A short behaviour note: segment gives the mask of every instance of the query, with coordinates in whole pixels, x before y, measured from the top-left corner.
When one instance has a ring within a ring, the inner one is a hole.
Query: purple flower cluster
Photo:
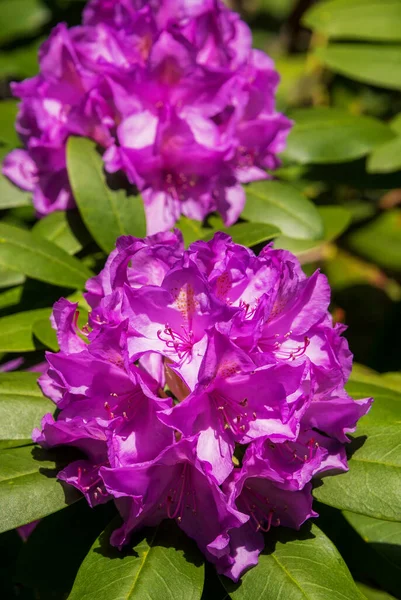
[[[265,53],[251,48],[251,33],[246,24],[218,0],[91,0],[84,11],[83,25],[68,29],[63,23],[57,26],[39,51],[40,72],[36,77],[12,85],[13,94],[22,100],[16,128],[26,149],[13,150],[4,161],[3,171],[19,187],[33,192],[34,205],[39,215],[75,206],[66,171],[66,142],[70,135],[89,137],[105,150],[103,158],[107,172],[122,171],[143,194],[149,234],[170,229],[182,214],[201,221],[210,211],[219,210],[227,225],[234,223],[244,206],[245,198],[241,183],[267,178],[266,169],[273,169],[279,164],[276,154],[283,149],[291,122],[275,111],[274,94],[279,78],[272,61]]]
[[[101,274],[88,281],[86,298],[91,308],[88,324],[80,331],[77,327],[77,305],[63,299],[56,303],[52,317],[61,351],[47,354],[48,370],[39,380],[43,390],[58,406],[57,420],[48,413],[33,438],[43,446],[72,445],[83,451],[85,458],[75,461],[59,473],[59,478],[79,488],[92,506],[114,498],[123,519],[123,526],[112,534],[112,543],[119,547],[127,543],[132,532],[145,525],[155,525],[165,518],[175,519],[218,570],[236,581],[247,567],[256,564],[264,543],[263,533],[280,525],[298,529],[305,520],[316,515],[312,508],[311,479],[318,474],[347,470],[345,445],[359,418],[369,410],[371,399],[353,401],[343,389],[351,370],[352,356],[342,335],[344,327],[333,323],[328,310],[330,292],[326,277],[318,272],[307,278],[293,254],[267,246],[258,256],[220,232],[209,242],[199,241],[184,250],[180,233],[162,233],[143,239],[120,237]]]

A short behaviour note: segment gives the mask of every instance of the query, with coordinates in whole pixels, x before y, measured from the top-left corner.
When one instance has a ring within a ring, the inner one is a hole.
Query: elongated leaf
[[[38,62],[37,57],[39,45],[43,42],[43,39],[36,39],[33,43],[28,45],[11,50],[0,52],[0,76],[4,78],[12,76],[22,78],[34,76],[38,70]]]
[[[36,321],[45,318],[49,318],[51,312],[50,308],[22,312],[0,318],[0,352],[24,352],[36,350],[37,346],[33,338],[33,326]]]
[[[251,247],[276,237],[280,234],[280,230],[275,226],[262,223],[238,223],[229,228],[221,227],[212,230],[203,237],[203,239],[208,240],[212,239],[216,231],[221,231],[230,235],[235,243],[245,245],[243,246]]]
[[[299,239],[320,239],[323,234],[323,225],[319,214],[313,203],[290,185],[274,181],[262,181],[246,186],[247,202],[242,214],[248,221],[270,224],[279,228],[284,235]]]
[[[123,191],[113,191],[107,186],[103,170],[103,161],[97,152],[94,142],[84,138],[77,138],[71,137],[68,142],[67,149],[67,160],[69,176],[74,195],[83,220],[95,240],[104,251],[109,252],[115,247],[116,237],[123,235],[133,235],[142,238],[146,233],[146,227],[142,200],[138,196],[128,195]]]
[[[395,598],[386,592],[381,590],[370,587],[364,584],[358,583],[358,588],[367,600],[396,600]]]
[[[401,523],[395,523],[372,518],[345,511],[344,515],[347,520],[363,539],[390,564],[396,573],[398,580],[398,586],[400,586],[401,580]]]
[[[110,532],[116,527],[115,521],[96,541],[80,568],[71,593],[68,600],[160,600],[200,600],[202,593],[204,574],[203,561],[193,542],[177,529],[174,523],[166,522],[153,530],[142,531],[133,542],[133,550],[122,554],[108,544]]]
[[[0,141],[5,144],[11,147],[15,147],[19,145],[20,141],[15,129],[14,125],[18,109],[17,102],[14,100],[4,100],[0,102]]]
[[[355,80],[386,88],[400,90],[401,88],[401,45],[348,44],[331,44],[326,47],[316,50],[316,55],[320,61],[332,70]]]
[[[51,326],[49,318],[45,318],[39,319],[33,323],[32,332],[44,346],[55,352],[59,351],[59,347],[55,330]]]
[[[192,243],[202,238],[208,231],[202,228],[202,224],[199,222],[185,217],[181,217],[176,226],[181,232],[183,236],[186,247],[187,247]]]
[[[347,228],[351,220],[351,215],[348,210],[340,206],[323,206],[321,207],[316,207],[323,223],[324,235],[321,240],[302,240],[291,238],[287,236],[280,236],[275,239],[275,247],[285,249],[290,251],[300,258],[304,259],[310,251],[316,249],[340,236]]]
[[[36,223],[32,230],[33,236],[46,239],[64,250],[71,255],[78,253],[90,239],[77,213],[70,211],[58,211],[50,214]]]
[[[373,173],[389,173],[401,169],[401,136],[400,136],[374,149],[367,162],[367,171]]]
[[[8,269],[0,267],[0,289],[18,285],[24,283],[25,279],[24,275],[15,271],[12,271]]]
[[[401,270],[401,209],[393,209],[380,215],[373,221],[351,233],[347,238],[349,246],[356,252],[362,256],[386,268],[397,270]]]
[[[59,345],[57,339],[56,333],[52,326],[49,318],[45,317],[34,321],[32,329],[33,333],[44,346],[55,352],[59,351]],[[87,325],[88,321],[88,310],[83,306],[79,304],[78,310],[79,314],[77,322],[78,328],[82,329],[83,326]],[[73,302],[79,301],[79,299],[71,297],[68,299]],[[80,336],[85,340],[87,341],[86,336]]]
[[[0,173],[0,210],[11,208],[23,206],[29,206],[32,202],[32,194],[20,189],[8,180],[4,175]]]
[[[377,146],[390,140],[395,137],[394,132],[385,124],[370,117],[364,116],[356,116],[339,109],[319,107],[311,109],[301,109],[293,111],[290,116],[294,119],[295,125],[289,136],[285,156],[304,164],[311,163],[319,164],[343,162],[362,157],[370,152]]]
[[[320,3],[312,7],[305,15],[303,19],[303,24],[312,29],[316,30],[333,39],[357,39],[377,41],[401,41],[401,4],[398,0],[345,0],[333,0]]]
[[[369,413],[360,420],[351,448],[353,452],[349,460],[350,469],[347,473],[331,477],[325,477],[321,486],[315,488],[314,495],[320,501],[334,507],[379,519],[401,522],[401,446],[399,442],[401,438],[401,394],[388,388],[353,380],[346,385],[349,392],[355,399],[372,395],[375,400]]]
[[[83,289],[86,280],[93,275],[82,263],[54,244],[44,239],[39,239],[31,233],[10,225],[0,223],[0,266],[26,275],[35,279],[66,287]]]
[[[0,373],[0,448],[9,447],[31,442],[31,436],[33,428],[39,426],[42,416],[49,412],[53,412],[55,407],[51,401],[44,397],[36,382],[37,380],[37,373],[22,372],[11,373]]]
[[[33,33],[39,29],[42,25],[48,21],[50,13],[44,4],[37,0],[2,0],[0,6],[0,43],[2,44],[18,37]]]
[[[0,517],[0,532],[6,531],[31,522],[58,511],[79,498],[80,497],[69,487],[67,498],[64,489],[55,477],[58,469],[65,464],[57,460],[60,454],[47,452],[35,446],[23,446],[25,447],[2,450],[0,456],[0,502],[1,506]]]
[[[41,520],[24,544],[18,558],[13,580],[36,590],[37,597],[41,599],[55,598],[65,600],[70,592],[79,568],[96,538],[115,515],[115,508],[112,502],[92,508],[84,501],[76,503]]]
[[[362,600],[362,596],[358,590],[346,565],[335,547],[316,525],[305,525],[299,533],[283,528],[278,528],[266,537],[267,544],[265,550],[259,558],[259,564],[244,575],[240,584],[234,584],[226,578],[221,578],[232,600],[248,600],[252,599],[269,600],[345,600]]]

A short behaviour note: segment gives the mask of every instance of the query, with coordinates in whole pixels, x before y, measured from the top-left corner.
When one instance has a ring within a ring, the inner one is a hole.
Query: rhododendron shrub
[[[72,208],[75,204],[66,168],[66,142],[70,135],[89,137],[102,149],[105,168],[110,173],[123,171],[129,182],[141,191],[146,211],[148,233],[169,230],[182,214],[201,221],[208,213],[217,210],[228,226],[236,221],[244,206],[245,196],[241,183],[268,178],[267,172],[279,164],[277,154],[283,150],[291,122],[275,110],[275,92],[279,79],[272,60],[263,52],[253,49],[249,27],[219,0],[206,0],[201,2],[161,0],[134,2],[130,0],[91,0],[84,10],[82,25],[68,29],[65,24],[59,24],[39,51],[40,73],[34,77],[12,85],[12,92],[21,102],[16,128],[25,148],[13,150],[5,159],[3,171],[16,185],[33,193],[33,202],[39,217],[54,211]]]
[[[277,526],[298,529],[306,520],[316,517],[311,492],[314,479],[347,471],[346,445],[360,418],[368,412],[372,398],[353,400],[343,389],[351,370],[352,356],[342,335],[345,327],[334,323],[328,311],[330,290],[326,277],[317,271],[307,278],[294,255],[267,245],[258,256],[223,233],[216,233],[210,242],[198,241],[185,250],[179,231],[142,238],[120,237],[100,274],[88,281],[86,299],[91,308],[87,325],[79,330],[77,305],[63,298],[54,305],[52,320],[60,348],[59,353],[46,352],[47,372],[38,379],[42,390],[57,406],[56,418],[48,413],[34,434],[34,440],[46,448],[69,445],[81,450],[83,456],[59,472],[57,478],[81,490],[91,507],[114,500],[124,522],[112,535],[111,543],[120,548],[129,543],[133,532],[145,526],[152,526],[171,518],[194,540],[209,562],[215,563],[217,571],[237,581],[248,567],[255,565],[264,546],[264,535]]]

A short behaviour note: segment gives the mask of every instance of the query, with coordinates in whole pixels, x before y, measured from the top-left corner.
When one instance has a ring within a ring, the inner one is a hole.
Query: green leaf
[[[290,116],[296,122],[289,135],[285,157],[299,162],[303,164],[311,163],[318,164],[343,162],[362,157],[369,153],[377,146],[390,140],[395,137],[394,132],[384,123],[367,116],[356,116],[336,108],[319,107],[311,109],[299,109],[291,112]]]
[[[385,88],[401,90],[401,45],[348,44],[329,44],[327,47],[316,50],[315,54],[320,61],[332,70],[355,80]]]
[[[397,270],[401,270],[401,209],[394,209],[385,212],[380,215],[373,221],[351,233],[347,238],[350,248],[360,255],[386,268]]]
[[[34,33],[50,19],[50,11],[38,0],[2,0],[0,4],[0,44],[3,44],[13,39]]]
[[[230,235],[235,243],[250,247],[254,246],[276,237],[280,234],[280,230],[272,225],[269,225],[261,223],[239,223],[227,228],[223,226],[208,232],[203,238],[204,240],[208,240],[212,239],[216,231],[221,231]]]
[[[75,258],[70,256],[63,250],[54,244],[44,239],[40,239],[31,233],[16,227],[0,223],[0,266],[9,269],[22,273],[32,278],[61,286],[83,289],[86,281],[92,274],[82,263]]]
[[[0,210],[17,207],[24,206],[30,206],[32,203],[32,193],[22,190],[15,185],[6,177],[0,172]]]
[[[118,525],[115,520],[96,541],[81,566],[68,600],[197,600],[201,599],[204,577],[204,568],[203,559],[193,542],[171,521],[166,521],[155,529],[140,532],[132,542],[133,549],[122,553],[108,544],[111,531]]]
[[[0,448],[21,445],[25,443],[31,443],[32,430],[40,425],[40,421],[44,414],[54,411],[55,407],[51,401],[44,397],[40,389],[37,384],[38,373],[22,372],[12,372],[8,373],[0,373]]]
[[[83,220],[95,240],[102,249],[108,253],[115,247],[116,238],[122,235],[131,235],[139,237],[146,235],[146,226],[142,199],[138,196],[128,195],[123,191],[114,191],[108,187],[103,170],[103,162],[101,156],[97,153],[95,143],[90,140],[83,138],[70,137],[67,146],[67,161],[69,177],[75,198]]]
[[[52,327],[49,318],[47,318],[36,320],[33,325],[32,331],[36,338],[45,346],[56,353],[59,349],[59,347],[55,330]]]
[[[15,306],[19,304],[21,300],[23,293],[23,286],[18,286],[0,293],[0,309],[7,308],[11,306]],[[0,269],[0,279],[2,274]]]
[[[275,241],[275,247],[285,249],[290,251],[300,258],[307,256],[310,251],[318,248],[324,244],[332,241],[341,235],[347,228],[351,220],[351,213],[346,209],[340,206],[322,206],[316,208],[319,214],[323,223],[324,235],[321,240],[300,240],[284,236],[277,237]]]
[[[20,145],[20,141],[15,129],[15,122],[18,110],[18,105],[16,101],[12,100],[4,100],[0,102],[0,141],[8,146],[13,147]]]
[[[36,597],[42,600],[65,600],[70,592],[80,566],[96,538],[108,524],[115,514],[115,509],[112,502],[92,508],[84,501],[75,503],[64,509],[42,519],[23,546],[19,554],[13,575],[15,583],[20,583],[27,587],[35,589]]]
[[[401,136],[400,136],[374,149],[367,162],[367,171],[371,173],[387,173],[396,171],[401,169]]]
[[[36,223],[32,230],[34,237],[44,238],[52,242],[67,252],[68,254],[73,255],[79,252],[89,240],[88,234],[78,214],[72,211],[58,211],[52,213],[41,219]]]
[[[362,596],[358,590],[345,563],[335,547],[317,526],[306,524],[299,533],[283,528],[278,528],[266,535],[266,548],[260,556],[258,565],[247,572],[242,578],[240,584],[235,584],[226,578],[222,578],[223,584],[233,600],[252,600],[257,598],[261,600],[321,600],[361,600]]]
[[[31,44],[11,50],[0,52],[0,75],[2,78],[13,77],[25,78],[34,76],[38,70],[38,61],[37,59],[38,49],[43,40],[44,39],[37,39]]]
[[[51,308],[46,308],[16,313],[12,315],[0,318],[0,352],[25,352],[37,350],[37,346],[33,338],[33,326],[36,321],[45,318],[49,318],[51,312]]]
[[[70,487],[65,492],[62,485],[55,478],[60,466],[65,466],[65,461],[59,462],[60,453],[47,452],[35,446],[23,446],[25,447],[2,450],[0,454],[0,532],[7,531],[41,518],[57,511],[77,500],[79,496]]]
[[[0,267],[0,288],[4,288],[18,285],[24,283],[26,277],[22,274],[5,268]]]
[[[364,584],[358,583],[358,588],[367,600],[397,600],[392,596],[384,591],[369,587]]]
[[[177,222],[176,226],[182,233],[184,240],[186,248],[192,243],[198,240],[203,238],[208,232],[205,228],[202,228],[202,223],[182,216],[178,222]]]
[[[245,187],[247,201],[242,216],[248,220],[273,225],[279,228],[284,235],[299,239],[320,239],[323,234],[323,225],[319,214],[314,204],[296,189],[290,185],[276,181],[260,181]]]
[[[401,522],[401,446],[399,442],[401,435],[401,394],[388,388],[368,383],[351,380],[346,387],[353,398],[374,397],[374,403],[369,413],[361,419],[350,447],[352,454],[348,461],[350,469],[347,473],[323,478],[323,483],[314,489],[314,495],[319,501],[334,507],[379,519]]]
[[[323,34],[331,39],[356,39],[378,41],[401,41],[401,4],[398,0],[345,0],[333,0],[315,5],[305,14],[302,20],[304,25]]]
[[[388,521],[379,520],[345,511],[344,515],[346,519],[362,538],[367,543],[378,553],[385,559],[388,564],[395,571],[398,578],[398,587],[401,580],[401,523],[395,523]]]
[[[36,320],[33,325],[33,333],[43,345],[49,348],[56,353],[59,349],[56,333],[52,326],[49,317]],[[78,310],[79,314],[77,324],[79,329],[88,323],[88,312],[85,307],[79,305]],[[78,301],[75,298],[67,298],[72,302]],[[84,341],[88,340],[84,337],[83,337]]]

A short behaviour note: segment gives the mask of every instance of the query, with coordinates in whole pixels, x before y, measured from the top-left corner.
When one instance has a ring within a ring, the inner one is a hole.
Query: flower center
[[[248,513],[256,527],[256,531],[268,532],[272,526],[280,526],[280,519],[275,516],[276,511],[276,507],[271,505],[268,497],[263,495],[248,484],[245,484],[239,499],[239,505],[242,505],[241,509]]]
[[[292,334],[291,330],[283,335],[277,333],[272,336],[263,337],[261,340],[262,344],[261,345],[262,350],[274,353],[277,358],[283,360],[294,360],[305,354],[306,350],[310,344],[310,338],[304,335],[303,343],[297,344],[296,343],[288,344],[289,339]]]
[[[192,515],[196,515],[197,513],[196,493],[192,486],[192,482],[188,463],[184,463],[178,472],[175,479],[172,480],[165,502],[158,505],[161,510],[164,506],[166,509],[167,517],[171,519],[176,519],[180,524],[186,511],[190,511]]]
[[[191,188],[195,187],[197,182],[197,176],[188,176],[183,173],[173,173],[169,172],[164,175],[163,180],[163,186],[165,191],[176,200],[182,201],[186,199]]]
[[[211,399],[215,402],[216,407],[224,428],[226,430],[230,429],[234,433],[241,436],[246,430],[247,424],[251,421],[256,420],[257,415],[254,411],[251,415],[243,409],[248,405],[247,397],[240,401],[234,400],[228,396],[224,396],[216,390],[213,390],[210,394]]]
[[[181,325],[181,332],[174,331],[167,323],[163,330],[158,330],[157,335],[160,340],[165,343],[168,353],[176,353],[181,361],[191,355],[193,346],[195,342],[193,331],[187,328],[183,325]]]

